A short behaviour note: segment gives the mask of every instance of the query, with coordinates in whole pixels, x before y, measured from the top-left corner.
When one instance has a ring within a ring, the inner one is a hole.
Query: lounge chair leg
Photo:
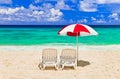
[[[61,69],[65,68],[64,67],[63,63]]]
[[[74,65],[74,69],[77,69],[76,65],[75,67]]]
[[[77,65],[75,63],[74,68],[75,69],[77,69]]]
[[[41,64],[40,67],[41,70],[44,70],[45,69],[45,65]]]
[[[56,71],[57,70],[59,69],[59,65],[57,63],[55,66]]]

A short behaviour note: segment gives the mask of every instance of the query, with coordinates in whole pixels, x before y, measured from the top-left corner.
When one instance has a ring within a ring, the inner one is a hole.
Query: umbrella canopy
[[[77,48],[77,54],[78,52],[78,36],[85,36],[98,35],[98,34],[94,29],[87,25],[81,24],[70,24],[72,25],[68,25],[62,28],[58,33],[60,35],[66,36],[64,35],[72,36],[76,36]]]
[[[61,29],[58,33],[60,35],[66,36],[64,35],[73,36],[87,36],[94,35],[98,35],[98,33],[93,29],[89,26],[88,25],[80,24],[73,24],[66,26]]]

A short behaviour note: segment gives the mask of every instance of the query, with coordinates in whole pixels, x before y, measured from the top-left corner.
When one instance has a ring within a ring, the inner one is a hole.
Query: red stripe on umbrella
[[[70,36],[80,36],[80,32],[76,33],[77,32],[72,33],[74,32],[67,32],[67,35]]]
[[[87,28],[82,25],[78,24],[76,24],[74,30],[74,32],[78,33],[81,32],[86,32],[90,33]]]

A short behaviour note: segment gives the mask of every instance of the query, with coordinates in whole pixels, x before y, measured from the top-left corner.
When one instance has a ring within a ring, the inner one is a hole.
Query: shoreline
[[[49,43],[51,44],[47,43],[49,44],[0,44],[0,46],[76,46],[76,42],[75,44],[71,43],[59,43],[61,44],[57,43]],[[78,46],[111,46],[120,45],[120,44],[86,44],[80,43],[82,44],[78,44]]]
[[[0,45],[0,50],[7,48],[8,49],[18,49],[25,48],[23,49],[28,48],[33,48],[35,51],[35,48],[38,49],[50,48],[54,48],[58,49],[63,48],[71,48],[76,49],[76,48],[75,44],[74,46],[72,45],[68,45],[70,46],[66,45],[62,46],[64,45],[28,45],[30,46],[26,45],[19,46],[17,45]],[[120,45],[81,45],[77,47],[80,49],[78,50],[83,49],[87,49],[85,50],[90,49],[100,49],[100,48],[104,49],[108,49],[115,48],[111,50],[120,49]]]

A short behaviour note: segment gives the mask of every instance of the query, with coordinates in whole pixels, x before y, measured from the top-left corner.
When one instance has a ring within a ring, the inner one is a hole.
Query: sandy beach
[[[38,66],[41,60],[41,55],[42,49],[47,48],[55,48],[57,49],[59,54],[60,54],[62,49],[67,48],[77,48],[74,46],[0,46],[0,79],[120,79],[120,45],[110,45],[106,46],[79,46],[79,63],[77,69],[75,70],[71,68],[66,68],[63,70],[56,70],[53,68],[47,68],[44,70],[40,70]]]

